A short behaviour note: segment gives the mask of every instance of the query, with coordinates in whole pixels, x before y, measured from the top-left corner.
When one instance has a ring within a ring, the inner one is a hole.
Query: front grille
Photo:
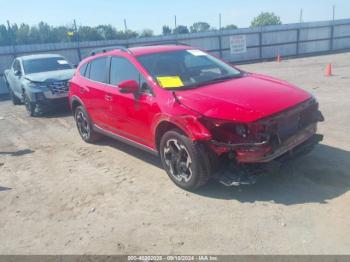
[[[304,129],[313,123],[317,122],[316,118],[318,110],[318,103],[309,103],[307,104],[303,104],[294,109],[290,113],[277,118],[278,135],[281,141],[284,141],[289,138],[295,134],[299,131]]]
[[[62,81],[58,82],[53,82],[48,85],[48,86],[54,96],[55,95],[66,94],[69,90],[69,82],[67,81]]]

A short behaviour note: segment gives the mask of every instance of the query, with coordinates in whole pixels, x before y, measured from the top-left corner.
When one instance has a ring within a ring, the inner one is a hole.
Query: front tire
[[[24,103],[28,116],[33,117],[35,116],[36,112],[36,103],[31,102],[29,97],[25,92],[23,95],[23,99]]]
[[[94,131],[92,122],[83,106],[78,106],[75,110],[74,114],[77,127],[80,135],[83,140],[88,143],[93,143],[98,141],[101,137],[101,135]]]
[[[173,130],[165,133],[162,138],[160,144],[160,154],[163,167],[166,171],[172,181],[178,186],[183,189],[191,191],[195,190],[205,185],[211,177],[213,170],[211,163],[213,163],[204,144],[191,142],[191,140],[179,131]]]

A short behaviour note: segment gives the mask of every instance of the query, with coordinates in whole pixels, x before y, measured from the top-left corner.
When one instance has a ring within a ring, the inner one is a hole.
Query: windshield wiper
[[[210,84],[222,82],[226,81],[231,79],[240,78],[244,76],[244,73],[239,73],[241,74],[233,75],[227,75],[215,78],[204,82],[198,83],[192,85],[188,85],[181,88],[187,89],[185,88],[194,88],[204,86]]]
[[[215,78],[208,81],[204,82],[204,84],[206,83],[219,82],[228,80],[236,78],[239,78],[243,76],[242,74],[239,74],[235,75],[228,75],[220,77]]]

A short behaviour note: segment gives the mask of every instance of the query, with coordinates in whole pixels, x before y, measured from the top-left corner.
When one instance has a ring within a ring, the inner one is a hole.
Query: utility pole
[[[333,7],[333,17],[331,29],[331,36],[330,45],[330,49],[332,52],[334,45],[334,35],[335,19],[335,9],[336,11],[335,7],[336,8],[334,4]]]
[[[80,38],[76,22],[75,18],[74,21],[74,30],[76,35],[77,47],[79,62],[83,59],[82,58],[80,47]]]
[[[219,13],[219,28],[220,32],[222,28],[222,15],[223,14]]]
[[[300,21],[298,22],[302,23],[303,21],[303,9],[300,9]]]
[[[128,31],[127,22],[125,18],[124,21],[124,25],[125,33],[129,32]]]

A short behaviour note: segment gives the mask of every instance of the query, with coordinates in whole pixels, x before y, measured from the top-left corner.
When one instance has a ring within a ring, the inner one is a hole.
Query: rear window
[[[108,57],[101,57],[103,58],[98,58],[90,62],[90,72],[89,79],[93,80],[94,81],[104,83],[108,83],[109,81],[109,74]]]
[[[62,57],[53,57],[49,58],[36,59],[28,60],[24,60],[23,63],[25,74],[30,74],[44,72],[54,71],[72,69],[72,67],[67,60],[66,60]]]

